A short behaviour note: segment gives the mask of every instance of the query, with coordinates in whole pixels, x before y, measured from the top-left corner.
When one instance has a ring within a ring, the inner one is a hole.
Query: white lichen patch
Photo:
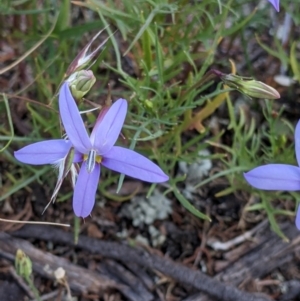
[[[210,158],[207,158],[211,155],[209,151],[205,149],[198,152],[199,158],[194,162],[190,164],[187,163],[183,161],[179,162],[179,172],[182,174],[186,174],[186,184],[188,184],[192,185],[199,182],[201,180],[206,176],[207,176],[212,167],[212,162]]]
[[[144,224],[148,225],[152,224],[156,220],[162,220],[168,217],[168,215],[172,213],[171,201],[162,194],[156,189],[148,199],[144,196],[137,196],[133,198],[130,202],[123,207],[121,211],[121,215],[128,218],[132,220],[132,224],[135,226],[140,226]]]
[[[159,229],[158,229],[152,225],[149,225],[148,231],[151,237],[152,245],[154,247],[158,247],[162,245],[165,241],[166,240],[166,236],[159,231]]]
[[[139,234],[135,237],[134,241],[135,239],[135,242],[146,246],[149,246],[149,242],[148,239],[143,236]]]
[[[182,194],[189,200],[193,200],[193,193],[195,193],[195,185],[199,183],[204,177],[208,176],[210,170],[211,170],[212,166],[212,162],[210,158],[209,159],[210,153],[208,150],[205,149],[198,152],[199,158],[192,163],[190,164],[186,162],[183,161],[179,162],[179,175],[186,175],[185,183],[185,187],[182,191]]]

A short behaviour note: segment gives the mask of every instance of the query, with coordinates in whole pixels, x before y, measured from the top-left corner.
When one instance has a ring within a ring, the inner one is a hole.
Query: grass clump
[[[272,24],[269,6],[257,9],[246,1],[170,1],[164,0],[150,1],[100,1],[92,0],[87,2],[62,1],[60,6],[54,5],[52,1],[44,1],[42,5],[35,1],[10,1],[2,4],[5,8],[0,20],[23,20],[25,25],[17,27],[8,22],[2,33],[9,32],[4,41],[11,45],[22,45],[22,52],[25,56],[5,72],[7,77],[16,76],[25,68],[25,80],[13,80],[10,86],[2,89],[4,93],[0,105],[0,116],[9,116],[0,128],[1,161],[9,163],[9,168],[2,173],[2,201],[34,182],[54,184],[55,177],[49,179],[49,167],[35,168],[18,164],[11,154],[13,150],[27,143],[44,139],[62,137],[55,97],[68,66],[96,30],[106,28],[100,39],[110,38],[92,69],[98,81],[88,96],[88,100],[79,105],[83,111],[103,103],[110,92],[113,99],[120,97],[129,100],[130,108],[124,132],[128,146],[146,155],[157,163],[170,177],[170,182],[163,187],[165,194],[172,192],[177,200],[189,211],[201,218],[210,219],[203,211],[188,200],[180,191],[186,179],[176,173],[179,161],[191,163],[198,159],[200,150],[215,147],[219,150],[210,157],[223,169],[195,185],[196,190],[220,177],[226,177],[229,186],[217,195],[222,196],[242,190],[256,194],[260,200],[247,209],[265,211],[274,230],[281,235],[275,217],[279,214],[292,215],[290,210],[273,207],[272,200],[282,200],[294,198],[294,194],[255,192],[245,182],[241,174],[255,166],[270,162],[294,162],[294,151],[288,137],[292,135],[292,124],[287,119],[283,108],[276,112],[276,100],[260,102],[264,110],[261,124],[242,110],[237,111],[236,100],[239,96],[250,109],[261,110],[256,101],[234,93],[211,76],[210,70],[217,69],[225,73],[236,73],[251,76],[263,81],[257,74],[260,70],[252,64],[251,47],[259,47],[272,62],[274,57],[299,80],[299,73],[294,41],[288,54],[286,47],[275,36],[272,46],[267,46],[268,31]],[[124,179],[106,171],[104,179],[100,185],[100,192],[109,198],[118,199],[106,192],[111,185],[118,182],[119,190]],[[226,121],[219,123],[219,130],[214,134],[210,122],[215,116]],[[11,112],[21,105],[21,114],[16,118]],[[92,123],[97,115],[92,112],[85,117]],[[225,143],[224,136],[226,132],[231,132],[231,139]],[[22,119],[20,126],[11,125]],[[21,128],[25,121],[29,129]],[[62,195],[60,199],[68,199],[69,195]],[[148,195],[155,189],[153,184]]]

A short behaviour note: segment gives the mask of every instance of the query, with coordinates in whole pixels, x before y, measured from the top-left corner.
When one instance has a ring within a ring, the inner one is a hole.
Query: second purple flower
[[[296,191],[300,191],[300,120],[297,124],[295,131],[295,150],[298,166],[296,166],[285,164],[269,164],[257,167],[248,172],[244,174],[246,181],[252,186],[259,189],[266,190],[275,190]],[[296,226],[300,231],[300,206],[298,206],[296,217]]]

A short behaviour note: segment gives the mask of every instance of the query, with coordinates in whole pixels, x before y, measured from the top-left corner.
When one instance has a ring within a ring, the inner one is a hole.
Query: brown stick
[[[32,262],[34,270],[44,277],[50,279],[55,280],[54,271],[60,267],[66,271],[68,282],[72,289],[76,292],[87,293],[88,291],[97,292],[109,288],[117,288],[118,284],[114,281],[109,279],[104,276],[76,265],[63,258],[53,255],[50,253],[41,251],[25,240],[14,238],[0,231],[0,256],[9,260],[13,261],[17,250],[22,249],[30,258]]]
[[[293,223],[284,223],[280,228],[290,241],[289,243],[284,241],[270,229],[263,227],[256,233],[252,240],[246,241],[243,247],[238,252],[236,248],[223,254],[223,260],[227,258],[226,268],[216,275],[215,274],[214,279],[239,287],[239,288],[248,286],[256,279],[261,279],[276,269],[282,267],[295,259],[295,253],[300,247],[300,243],[299,232]],[[289,293],[293,296],[293,294],[298,292],[297,281],[295,282],[289,281],[286,286],[286,287],[292,291],[286,293],[287,298],[286,300],[283,294],[282,299],[283,301],[291,300]],[[184,301],[208,301],[206,297],[203,293],[198,293],[185,299]]]
[[[223,282],[232,284],[236,286],[240,286],[242,282],[245,284],[253,279],[258,279],[267,275],[277,268],[285,265],[293,260],[295,251],[300,245],[299,231],[297,229],[294,224],[286,223],[281,225],[281,229],[288,238],[290,242],[289,243],[284,241],[270,229],[263,229],[256,234],[254,238],[254,243],[247,248],[247,252],[244,256],[240,255],[237,261],[231,263],[228,267],[219,273],[215,278]],[[229,252],[224,257],[230,257]]]
[[[247,293],[239,290],[233,286],[224,284],[198,271],[193,270],[187,267],[172,261],[170,259],[151,254],[140,248],[134,248],[120,243],[103,241],[98,240],[84,236],[80,236],[78,244],[75,246],[93,253],[125,262],[133,262],[147,268],[157,270],[166,275],[180,282],[194,287],[216,299],[226,301],[270,301],[271,299],[264,295]],[[65,244],[75,247],[72,234],[67,233],[60,229],[46,226],[38,226],[25,225],[23,228],[13,233],[12,235],[25,238],[33,238]]]

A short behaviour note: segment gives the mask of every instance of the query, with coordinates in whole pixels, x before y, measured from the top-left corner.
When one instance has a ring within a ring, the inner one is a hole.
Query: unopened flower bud
[[[32,263],[29,257],[20,249],[18,249],[16,253],[15,263],[15,267],[18,274],[26,279],[27,279],[31,276],[32,272]]]
[[[70,84],[69,85],[71,92],[75,99],[82,99],[84,95],[88,93],[91,88],[94,84],[96,80],[96,79],[91,70],[82,70],[72,74],[66,81]]]
[[[151,100],[146,99],[144,102],[145,106],[150,109],[153,109],[153,102],[149,101]]]
[[[249,77],[242,77],[237,75],[231,74],[225,74],[220,77],[224,84],[225,84],[231,88],[235,89],[244,94],[251,97],[257,98],[276,99],[280,98],[280,94],[275,89],[268,85],[262,82],[254,80],[253,78]]]

